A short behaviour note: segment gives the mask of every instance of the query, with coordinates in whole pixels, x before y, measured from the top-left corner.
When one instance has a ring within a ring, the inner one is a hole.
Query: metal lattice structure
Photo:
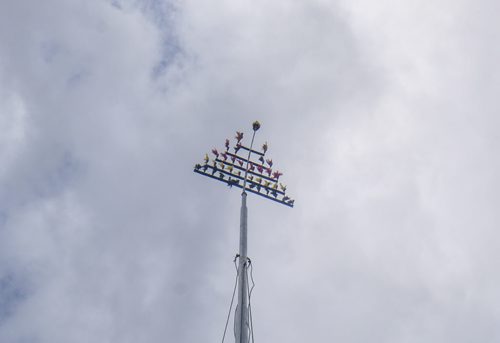
[[[195,165],[194,172],[222,182],[231,187],[235,186],[249,192],[277,202],[290,207],[294,207],[294,199],[290,198],[286,193],[286,185],[282,184],[279,178],[283,175],[280,171],[272,169],[274,165],[273,160],[266,157],[268,146],[267,142],[262,145],[261,151],[255,150],[251,147],[244,146],[242,142],[243,136],[243,132],[236,132],[236,144],[230,148],[230,141],[226,138],[225,145],[225,150],[220,150],[213,148],[211,152],[213,158],[207,153],[204,159],[204,163]],[[252,160],[252,153],[258,159]],[[254,137],[257,130],[254,130]],[[247,156],[243,155],[247,152]]]

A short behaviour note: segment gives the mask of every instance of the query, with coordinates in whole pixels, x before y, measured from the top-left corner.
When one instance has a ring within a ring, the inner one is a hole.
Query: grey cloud
[[[249,196],[250,251],[257,283],[252,302],[257,340],[297,342],[311,341],[386,342],[498,341],[499,279],[496,275],[498,232],[498,143],[495,92],[498,88],[493,39],[499,33],[491,3],[371,3],[217,1],[213,3],[145,1],[81,2],[68,3],[54,0],[43,4],[3,2],[0,9],[0,342],[191,342],[221,338],[234,280],[233,257],[237,250],[239,194],[190,171],[212,147],[219,147],[238,130],[248,131],[255,118],[263,123],[256,143],[269,142],[271,155],[297,201],[293,210]]]

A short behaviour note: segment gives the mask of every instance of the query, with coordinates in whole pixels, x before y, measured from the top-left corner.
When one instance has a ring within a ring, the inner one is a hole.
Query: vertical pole
[[[260,123],[256,120],[252,125],[253,129],[253,133],[246,164],[243,187],[241,208],[240,217],[240,230],[239,259],[239,265],[238,269],[239,273],[238,280],[238,304],[236,312],[235,325],[235,343],[248,343],[250,335],[248,299],[248,289],[247,270],[248,266],[247,259],[247,222],[246,189],[247,177],[250,165],[250,157],[256,132],[260,127]]]
[[[249,338],[248,305],[247,283],[248,283],[246,270],[248,266],[247,261],[247,212],[246,199],[247,193],[243,191],[242,196],[242,200],[240,216],[240,228],[239,261],[238,292],[238,304],[236,312],[235,325],[236,329],[235,334],[235,343],[248,343]]]

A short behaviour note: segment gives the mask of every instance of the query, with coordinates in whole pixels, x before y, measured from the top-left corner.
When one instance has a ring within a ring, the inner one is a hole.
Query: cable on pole
[[[255,283],[253,277],[253,266],[252,262],[249,257],[248,260],[248,264],[250,268],[250,278],[252,282],[252,287],[250,288],[248,283],[247,281],[248,301],[249,319],[250,319],[249,323],[250,327],[250,334],[252,339],[252,343],[254,343],[254,338],[253,323],[251,307],[251,298],[252,292],[255,286]],[[248,268],[246,268],[247,278],[248,281]]]
[[[236,262],[239,258],[239,254],[237,254],[234,259],[233,262],[235,266],[236,270],[236,276],[235,283],[232,295],[230,306],[226,322],[222,339],[222,343],[224,343],[225,337],[227,330],[227,328],[229,321],[233,304],[238,282],[239,270],[239,269]]]

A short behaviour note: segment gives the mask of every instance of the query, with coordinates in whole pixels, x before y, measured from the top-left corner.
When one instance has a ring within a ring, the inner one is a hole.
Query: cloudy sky
[[[380,0],[290,0],[286,1],[236,0],[193,1],[139,0],[65,1],[1,0],[0,5],[0,343],[169,342],[221,342],[234,281],[233,258],[238,248],[239,192],[191,172],[209,149],[220,146],[238,130],[250,133],[252,120],[262,121],[256,144],[269,141],[269,151],[296,201],[293,209],[249,195],[249,255],[253,260],[256,285],[252,299],[256,342],[437,342],[500,342],[500,231],[500,115],[500,42],[499,3],[489,0]]]

